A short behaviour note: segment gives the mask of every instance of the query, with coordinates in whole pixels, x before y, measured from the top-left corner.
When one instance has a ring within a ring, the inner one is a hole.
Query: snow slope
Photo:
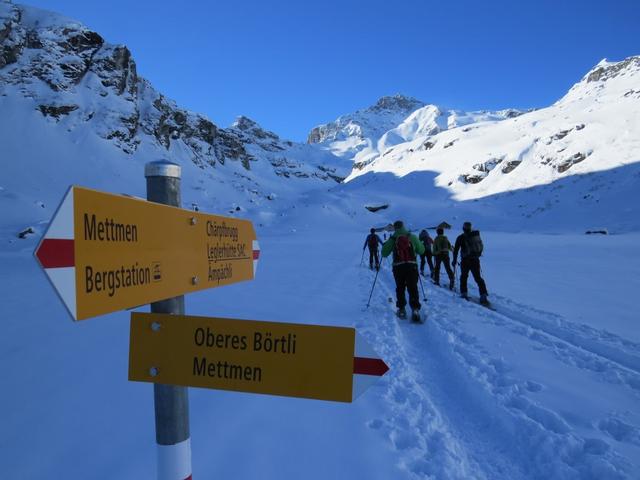
[[[361,210],[350,196],[319,193],[301,195],[295,207],[282,211],[272,225],[257,228],[263,254],[255,281],[189,295],[186,309],[191,314],[322,324],[356,326],[392,369],[352,405],[195,389],[190,389],[194,478],[286,478],[603,479],[636,478],[640,472],[640,342],[632,293],[638,289],[638,234],[590,237],[484,233],[487,249],[482,266],[497,313],[458,299],[455,294],[425,282],[427,324],[415,325],[397,321],[388,299],[394,295],[393,280],[386,261],[379,275],[369,309],[364,309],[375,274],[359,264],[360,249],[367,227],[377,215]],[[5,334],[0,339],[2,382],[11,394],[1,396],[0,407],[13,415],[4,419],[5,433],[0,441],[2,471],[7,477],[30,478],[97,478],[153,478],[155,459],[151,385],[127,382],[128,311],[72,324],[30,254],[38,239],[33,237],[4,247],[0,255]],[[610,267],[627,282],[593,282],[592,274],[606,276]],[[538,260],[548,255],[550,243],[557,251],[557,270]],[[519,255],[520,242],[529,241],[530,256]],[[583,262],[596,251],[604,252],[597,262]]]
[[[359,169],[354,169],[347,181],[362,180],[358,184],[377,180],[364,179],[391,176],[399,181],[383,180],[380,190],[406,191],[405,180],[413,188],[410,193],[421,199],[434,195],[434,190],[441,190],[454,201],[466,203],[480,201],[477,211],[487,217],[495,210],[512,217],[514,228],[532,228],[585,230],[595,226],[607,227],[613,231],[636,231],[640,226],[640,198],[638,192],[640,156],[640,57],[631,57],[620,62],[602,62],[595,67],[562,98],[552,106],[505,120],[482,122],[433,134],[425,133],[408,142],[398,144]]]

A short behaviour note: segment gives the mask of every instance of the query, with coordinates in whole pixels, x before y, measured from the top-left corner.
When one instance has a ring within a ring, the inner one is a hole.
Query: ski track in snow
[[[381,269],[370,307],[361,317],[356,326],[368,337],[391,368],[385,400],[393,413],[389,418],[371,420],[370,427],[379,430],[401,454],[401,467],[413,478],[459,479],[466,478],[628,478],[622,473],[630,468],[624,459],[611,452],[608,443],[598,438],[581,438],[559,414],[541,405],[529,396],[544,389],[539,383],[514,377],[504,359],[492,356],[462,324],[461,316],[475,316],[482,322],[526,339],[533,348],[550,353],[560,362],[583,371],[600,382],[620,385],[640,400],[639,346],[610,333],[571,323],[556,315],[513,302],[498,295],[492,295],[496,312],[456,298],[455,292],[433,286],[430,281],[423,280],[428,299],[426,306],[428,317],[425,326],[398,320],[395,315],[395,286],[387,266]],[[640,430],[616,418],[595,419],[595,427],[613,440],[640,445]],[[368,296],[373,278],[365,269],[360,278],[361,290]]]
[[[401,327],[395,315],[384,302],[379,301],[380,290],[384,292],[384,298],[388,297],[391,291],[382,278],[385,272],[381,270],[376,287],[378,291],[368,311],[355,326],[370,338],[378,353],[389,364],[392,374],[388,375],[385,399],[390,405],[391,416],[383,419],[375,419],[370,422],[370,427],[379,431],[388,438],[395,449],[400,452],[402,460],[400,466],[410,474],[412,478],[440,478],[445,479],[468,478],[487,478],[479,475],[479,468],[466,454],[465,449],[452,434],[438,410],[429,397],[418,380],[414,367],[408,360],[410,354],[402,340]],[[360,280],[361,291],[369,293],[373,277],[368,275],[361,275]],[[419,325],[409,325],[418,329]]]
[[[604,360],[619,364],[635,374],[640,376],[640,344],[623,339],[614,334],[584,325],[568,322],[558,315],[522,305],[498,295],[493,295],[492,305],[496,307],[498,313],[512,320],[537,330],[577,348],[582,349]],[[633,388],[640,389],[640,385],[635,383]],[[499,300],[496,304],[495,299]]]

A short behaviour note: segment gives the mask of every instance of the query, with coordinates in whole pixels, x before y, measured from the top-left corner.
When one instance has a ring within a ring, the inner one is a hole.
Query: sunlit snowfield
[[[354,216],[344,204],[335,206],[313,197],[306,197],[292,210],[258,230],[262,253],[256,280],[187,296],[188,314],[356,327],[391,367],[386,376],[353,404],[347,404],[190,389],[194,478],[428,478],[633,478],[640,469],[640,353],[634,293],[640,289],[638,234],[599,236],[483,232],[485,247],[483,270],[496,312],[462,300],[425,280],[427,324],[413,325],[394,317],[394,284],[387,261],[382,266],[369,309],[364,309],[375,274],[360,264],[361,249],[372,214]],[[3,247],[1,275],[4,334],[0,338],[2,376],[7,394],[1,397],[0,405],[6,413],[1,450],[4,475],[21,478],[81,478],[89,472],[96,479],[153,477],[155,462],[152,386],[127,382],[129,313],[122,312],[73,324],[31,256],[35,237]],[[471,280],[471,295],[478,295]]]

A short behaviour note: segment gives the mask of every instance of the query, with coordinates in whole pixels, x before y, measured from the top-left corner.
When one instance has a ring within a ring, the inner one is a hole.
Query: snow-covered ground
[[[486,248],[482,266],[497,312],[458,299],[454,294],[425,281],[427,324],[413,325],[398,321],[393,312],[393,280],[386,262],[382,267],[369,309],[364,309],[375,274],[360,265],[361,248],[368,226],[388,219],[365,211],[348,195],[318,192],[301,195],[295,206],[279,212],[269,226],[257,227],[263,253],[256,280],[187,296],[187,313],[356,327],[392,368],[386,376],[353,404],[346,404],[194,389],[190,390],[194,478],[429,478],[444,479],[595,478],[637,478],[640,470],[640,338],[633,296],[640,287],[637,233],[614,236],[550,235],[483,231]],[[1,299],[4,333],[0,338],[0,362],[5,395],[0,396],[0,408],[6,412],[0,446],[1,472],[8,478],[153,478],[155,463],[152,386],[127,381],[128,312],[121,312],[73,324],[31,256],[38,238],[32,237],[3,246],[0,256]]]

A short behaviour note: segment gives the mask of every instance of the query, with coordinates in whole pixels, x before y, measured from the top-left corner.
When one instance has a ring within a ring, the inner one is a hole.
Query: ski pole
[[[427,302],[427,300],[423,284],[420,275],[418,275],[418,276],[420,283],[423,295],[423,301],[426,302]]]
[[[453,268],[454,276],[454,292],[455,290],[455,283],[457,275],[457,262],[454,262]]]
[[[379,270],[376,270],[376,272],[373,284],[371,290],[369,298],[367,303],[366,308],[368,308],[370,304],[370,302],[374,288],[376,283]]]

